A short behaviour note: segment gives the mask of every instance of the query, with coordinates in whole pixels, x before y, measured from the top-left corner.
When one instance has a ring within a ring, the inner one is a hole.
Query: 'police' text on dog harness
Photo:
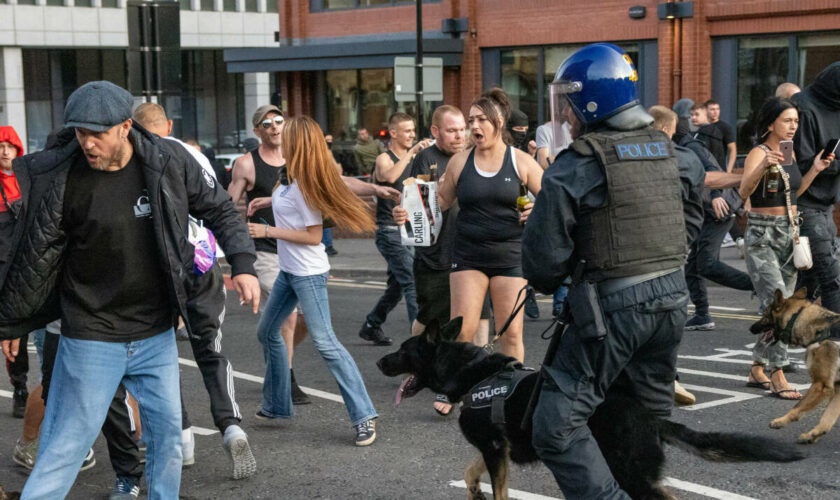
[[[502,370],[481,381],[470,389],[462,400],[464,407],[475,409],[491,407],[491,421],[495,424],[505,424],[504,403],[515,391],[519,383],[526,377],[537,373],[531,368],[525,368],[519,361],[511,361]]]

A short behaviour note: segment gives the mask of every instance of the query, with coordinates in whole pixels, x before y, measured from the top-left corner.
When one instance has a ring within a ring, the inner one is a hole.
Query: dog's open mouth
[[[776,339],[775,339],[774,335],[774,331],[772,328],[767,330],[762,334],[761,342],[764,343],[774,343]]]
[[[395,400],[395,406],[398,406],[404,398],[409,398],[417,394],[423,387],[415,377],[412,375],[403,380],[398,389]]]

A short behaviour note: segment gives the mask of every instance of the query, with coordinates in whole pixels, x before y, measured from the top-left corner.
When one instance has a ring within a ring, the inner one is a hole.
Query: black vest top
[[[785,184],[780,175],[777,182],[772,181],[768,179],[769,166],[757,186],[750,197],[752,207],[766,208],[769,207],[786,207]],[[797,204],[797,190],[801,187],[802,179],[802,175],[795,161],[790,165],[780,167],[789,175],[790,194],[790,198],[792,206]],[[757,146],[766,151],[767,147],[763,144]]]
[[[485,177],[477,172],[474,160],[474,150],[470,152],[456,185],[456,195],[460,209],[456,221],[456,233],[453,249],[453,263],[463,265],[493,268],[506,268],[521,266],[521,239],[523,228],[519,223],[520,214],[517,209],[516,200],[519,195],[520,179],[514,167],[513,148],[508,146],[500,170],[491,177]]]
[[[377,198],[376,215],[376,224],[379,226],[395,226],[392,212],[394,207],[396,206],[396,202],[390,199]],[[403,181],[409,177],[410,169],[408,164],[396,181],[392,183],[376,180],[376,184],[391,187],[402,193]],[[394,152],[389,149],[387,153],[395,165],[400,159]]]
[[[278,166],[273,166],[265,162],[260,156],[257,149],[251,152],[255,169],[255,175],[254,186],[252,190],[246,192],[246,198],[249,204],[253,199],[261,197],[271,197],[274,188],[278,181],[285,183],[286,177],[286,168],[285,164]],[[251,222],[260,223],[267,223],[273,226],[274,220],[272,207],[271,206],[258,210],[250,217]],[[256,251],[275,252],[277,251],[275,240],[270,238],[255,238],[254,240]]]

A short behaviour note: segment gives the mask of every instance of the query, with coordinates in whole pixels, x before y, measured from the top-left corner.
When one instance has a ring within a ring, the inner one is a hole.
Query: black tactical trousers
[[[587,424],[589,418],[604,399],[606,392],[619,378],[636,399],[658,416],[669,416],[673,402],[673,390],[677,352],[686,319],[687,292],[682,270],[644,282],[601,298],[608,328],[608,335],[601,341],[583,341],[573,321],[562,337],[558,351],[547,371],[549,375],[544,383],[533,419],[533,443],[538,456],[552,472],[565,497],[570,500],[581,499],[629,499],[628,495],[619,488]]]
[[[835,239],[837,231],[833,218],[833,206],[821,209],[803,206],[798,206],[799,211],[802,218],[800,229],[800,236],[808,236],[813,259],[813,267],[807,271],[800,271],[796,289],[807,285],[809,299],[814,300],[819,295],[822,299],[822,306],[834,312],[840,312],[840,263],[837,259],[838,248]],[[840,326],[836,325],[832,329],[832,337],[836,339],[840,338]]]
[[[704,278],[724,286],[738,290],[751,291],[753,287],[749,275],[720,261],[720,251],[721,245],[726,235],[734,225],[735,219],[730,217],[720,223],[713,218],[705,217],[700,233],[692,244],[685,269],[685,276],[696,315],[709,315],[709,303]]]

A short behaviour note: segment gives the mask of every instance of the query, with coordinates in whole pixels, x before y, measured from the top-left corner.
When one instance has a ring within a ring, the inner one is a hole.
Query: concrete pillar
[[[249,131],[248,137],[255,137],[251,120],[253,114],[259,106],[270,103],[269,73],[243,73],[244,85],[244,108],[246,129]]]
[[[24,93],[24,85],[22,61],[22,49],[18,47],[1,47],[0,52],[0,124],[13,126],[22,141],[26,153],[30,152],[28,147]]]

